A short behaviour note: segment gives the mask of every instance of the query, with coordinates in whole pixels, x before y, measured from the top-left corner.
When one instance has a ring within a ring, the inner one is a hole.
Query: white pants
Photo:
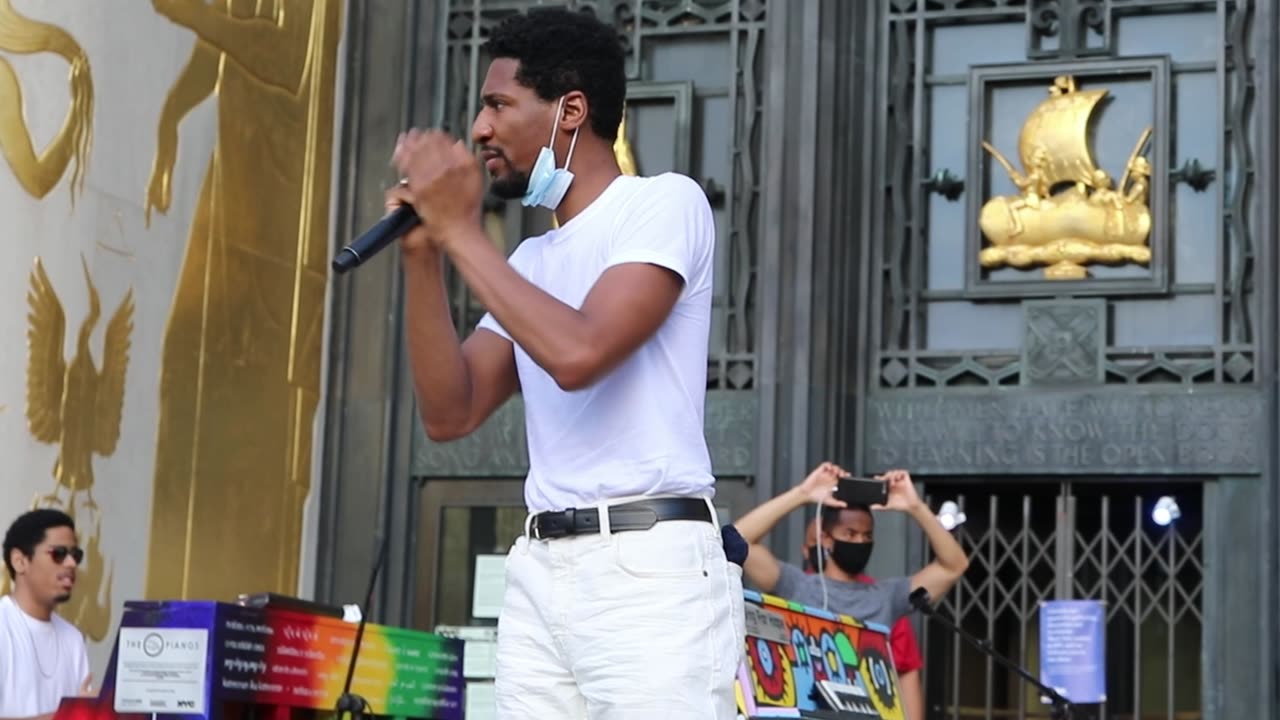
[[[719,527],[707,521],[664,521],[649,530],[611,533],[602,514],[602,533],[544,540],[520,536],[506,560],[506,591],[498,628],[496,690],[498,720],[731,720],[737,716],[734,682],[745,641],[741,568],[725,559]]]

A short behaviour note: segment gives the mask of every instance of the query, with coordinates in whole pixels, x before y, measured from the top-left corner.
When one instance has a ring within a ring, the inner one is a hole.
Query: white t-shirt
[[[85,643],[82,634],[72,625],[56,614],[47,622],[32,618],[19,608],[10,596],[0,597],[0,718],[20,718],[54,712],[63,697],[78,695],[84,681],[90,672]]]
[[[669,173],[653,177],[619,176],[592,204],[561,227],[521,243],[509,259],[511,266],[530,282],[577,310],[606,269],[623,263],[646,263],[668,268],[683,278],[684,288],[670,315],[655,334],[612,372],[588,388],[568,393],[516,343],[515,356],[525,409],[530,465],[525,487],[525,501],[530,512],[592,506],[606,499],[659,494],[712,497],[715,484],[703,429],[713,278],[715,231],[713,214],[702,189],[687,176]],[[513,340],[490,313],[477,326]]]

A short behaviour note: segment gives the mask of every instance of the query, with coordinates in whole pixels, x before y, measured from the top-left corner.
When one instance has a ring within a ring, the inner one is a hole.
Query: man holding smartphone
[[[910,617],[901,617],[892,626],[889,637],[894,667],[898,674],[905,710],[905,720],[924,720],[924,696],[920,671],[923,666],[923,659]],[[819,522],[816,518],[808,524],[801,550],[805,573],[811,575],[818,572],[818,553],[822,551],[818,543]],[[873,550],[874,530],[874,520],[869,507],[854,504],[844,511],[854,513],[854,521],[859,531],[867,539],[857,541],[866,544],[868,561]],[[854,582],[873,584],[877,581],[864,573],[866,562],[858,562],[843,569],[847,572],[855,572]]]
[[[744,568],[746,576],[759,590],[812,607],[822,608],[888,627],[911,611],[910,594],[915,589],[924,588],[934,603],[958,581],[969,565],[964,551],[918,496],[908,471],[892,470],[880,478],[887,486],[886,503],[874,505],[869,509],[899,511],[910,515],[925,533],[936,559],[910,576],[884,579],[871,583],[857,582],[871,549],[867,516],[835,496],[840,480],[850,474],[832,463],[822,463],[799,485],[761,505],[734,523],[751,547]],[[786,514],[810,504],[822,504],[819,549],[823,577],[807,574],[800,567],[779,561],[760,541]]]

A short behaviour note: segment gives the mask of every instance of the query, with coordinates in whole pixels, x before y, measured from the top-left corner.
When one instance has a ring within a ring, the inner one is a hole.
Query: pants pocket
[[[649,530],[641,532],[620,532],[612,536],[614,561],[620,571],[634,578],[652,578],[687,579],[706,575],[707,557],[706,544],[701,533],[691,532],[690,521],[672,521],[657,524]]]

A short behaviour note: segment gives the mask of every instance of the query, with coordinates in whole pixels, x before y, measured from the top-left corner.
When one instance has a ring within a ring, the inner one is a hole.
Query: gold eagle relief
[[[1110,175],[1094,163],[1089,144],[1090,121],[1099,103],[1108,93],[1107,89],[1078,90],[1073,76],[1056,77],[1046,98],[1032,111],[1023,124],[1017,147],[1023,171],[1019,172],[989,141],[981,145],[1002,165],[1019,191],[1019,195],[991,197],[980,210],[979,225],[989,245],[980,251],[979,260],[983,267],[1010,266],[1020,268],[1045,265],[1044,278],[1052,280],[1076,280],[1088,277],[1087,264],[1149,263],[1151,256],[1148,240],[1152,225],[1148,199],[1152,169],[1143,152],[1152,134],[1151,126],[1142,131],[1119,182],[1113,185]]]
[[[115,453],[120,434],[127,366],[129,361],[134,305],[129,289],[106,325],[100,369],[95,364],[89,342],[102,314],[98,292],[82,255],[82,266],[89,296],[89,311],[79,327],[74,354],[68,363],[64,358],[65,312],[39,257],[35,261],[27,297],[29,309],[26,419],[32,436],[40,442],[57,446],[58,456],[52,471],[55,483],[52,493],[36,497],[32,507],[59,507],[75,517],[86,546],[86,560],[65,616],[96,642],[105,638],[110,625],[112,572],[99,546],[101,518],[92,494],[94,483],[93,456],[111,456]]]

